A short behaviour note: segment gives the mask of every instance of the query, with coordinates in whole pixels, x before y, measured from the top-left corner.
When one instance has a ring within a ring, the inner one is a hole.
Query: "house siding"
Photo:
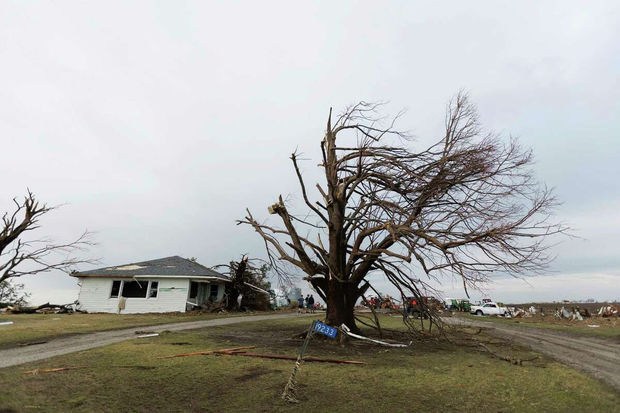
[[[152,281],[159,281],[157,298],[126,298],[125,309],[121,311],[121,314],[160,312],[183,312],[185,311],[189,285],[189,279],[185,278],[153,278]],[[118,313],[118,309],[119,297],[114,298],[110,298],[111,289],[114,278],[80,277],[81,287],[78,299],[80,305],[80,309],[90,312],[95,312]],[[152,280],[148,278],[141,278],[141,280]]]

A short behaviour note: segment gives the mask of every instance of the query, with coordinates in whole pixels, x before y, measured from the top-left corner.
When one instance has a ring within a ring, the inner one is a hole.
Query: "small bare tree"
[[[3,216],[0,225],[0,282],[8,282],[15,278],[23,276],[58,270],[69,272],[77,265],[81,263],[92,263],[92,260],[76,258],[72,256],[75,252],[83,251],[94,244],[90,239],[90,233],[85,232],[76,240],[66,243],[55,243],[46,238],[38,239],[27,239],[25,236],[32,231],[38,229],[40,217],[55,209],[37,201],[35,195],[29,191],[27,195],[21,202],[13,198],[15,206],[13,213],[6,212]]]
[[[325,183],[316,185],[321,200],[314,202],[311,198],[299,167],[297,154],[293,152],[291,159],[309,215],[293,215],[281,197],[268,211],[280,217],[283,229],[257,221],[249,211],[242,223],[251,225],[266,243],[268,254],[276,266],[284,261],[307,273],[306,278],[327,304],[327,323],[337,326],[343,323],[356,331],[354,305],[371,287],[369,275],[381,274],[406,297],[424,295],[428,278],[440,282],[447,277],[459,277],[465,290],[488,281],[490,275],[498,272],[518,276],[543,270],[551,258],[545,240],[549,235],[566,231],[562,225],[550,223],[550,215],[556,202],[550,190],[536,181],[531,170],[532,152],[520,147],[515,138],[505,141],[495,134],[482,132],[475,107],[461,92],[448,105],[445,120],[445,134],[427,149],[417,152],[408,149],[409,135],[394,129],[395,118],[388,125],[377,115],[380,105],[361,102],[347,109],[334,120],[330,109],[325,135],[320,144]]]

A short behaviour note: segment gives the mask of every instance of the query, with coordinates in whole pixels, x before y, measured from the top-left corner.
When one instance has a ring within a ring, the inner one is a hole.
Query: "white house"
[[[127,313],[184,312],[208,302],[217,302],[222,300],[226,281],[230,282],[229,278],[193,261],[177,256],[154,260],[73,273],[71,275],[79,279],[80,291],[78,300],[80,309],[90,312]]]

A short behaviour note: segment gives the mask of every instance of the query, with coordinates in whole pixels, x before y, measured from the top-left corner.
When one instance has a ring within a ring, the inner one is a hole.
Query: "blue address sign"
[[[333,339],[336,337],[338,330],[335,328],[323,323],[319,321],[315,321],[314,327],[314,331]]]

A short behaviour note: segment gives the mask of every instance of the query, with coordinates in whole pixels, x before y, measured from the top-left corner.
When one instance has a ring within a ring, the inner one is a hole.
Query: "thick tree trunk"
[[[356,289],[353,285],[341,283],[336,280],[329,280],[328,285],[329,291],[327,297],[327,308],[326,323],[334,327],[338,327],[343,324],[347,325],[353,332],[360,332],[355,323],[354,312],[354,308],[357,298],[356,293]]]

